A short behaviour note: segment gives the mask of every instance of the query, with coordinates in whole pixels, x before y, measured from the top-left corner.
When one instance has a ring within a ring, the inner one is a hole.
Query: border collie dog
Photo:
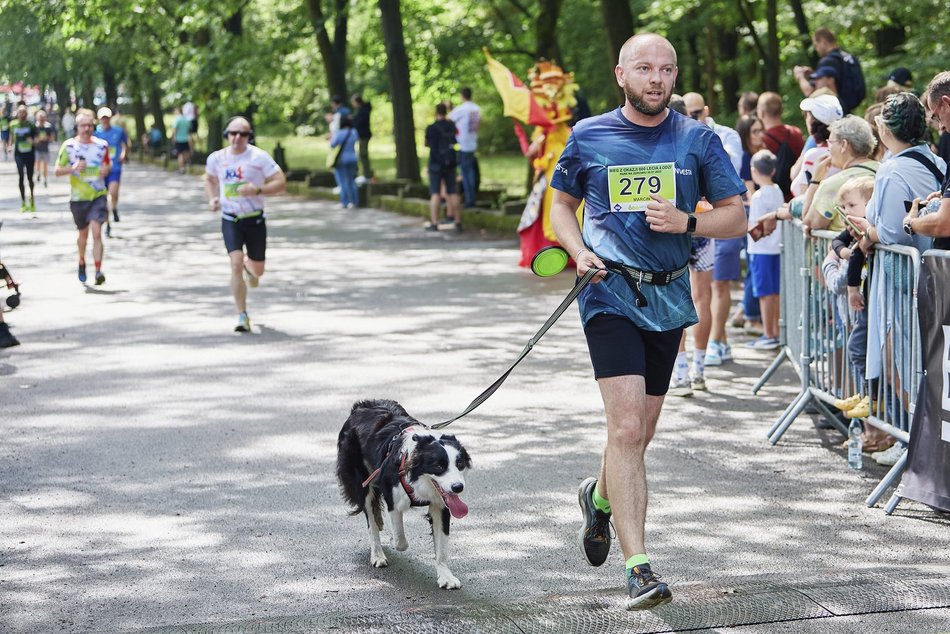
[[[465,470],[472,466],[468,453],[454,436],[431,430],[408,414],[400,404],[390,400],[370,400],[355,403],[339,434],[338,445],[337,474],[343,496],[352,508],[350,515],[365,514],[370,536],[370,563],[377,568],[389,565],[380,541],[380,532],[383,528],[382,506],[385,502],[397,551],[408,549],[402,515],[413,506],[428,506],[427,516],[432,528],[438,584],[441,588],[460,588],[461,584],[448,567],[450,517],[461,519],[468,513],[468,506],[458,497],[465,487]]]

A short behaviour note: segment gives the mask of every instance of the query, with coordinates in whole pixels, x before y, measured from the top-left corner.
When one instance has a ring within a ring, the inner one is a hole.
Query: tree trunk
[[[635,32],[635,24],[628,0],[601,0],[601,6],[607,40],[607,51],[611,68],[617,65],[619,58],[620,51],[623,45]],[[625,99],[623,88],[615,83],[615,92],[620,104],[624,103]]]
[[[683,86],[682,93],[701,90],[700,86],[703,73],[701,63],[700,47],[695,34],[689,34],[687,42],[690,53],[689,60],[687,64],[687,68],[689,72],[687,77],[680,81],[680,85]]]
[[[146,76],[146,80],[148,84],[148,106],[153,118],[154,123],[161,133],[163,138],[168,138],[164,120],[164,114],[161,102],[161,89],[156,76],[152,72],[147,72]]]
[[[387,58],[387,68],[391,98],[393,106],[393,119],[396,153],[396,177],[415,181],[420,181],[418,157],[416,148],[408,56],[405,47],[399,0],[377,0],[381,13],[381,20]]]
[[[322,0],[306,0],[306,5],[317,44],[324,66],[327,77],[327,85],[331,94],[339,96],[345,100],[348,94],[346,80],[346,40],[348,11],[346,0],[336,0],[336,11],[334,31],[334,37],[332,41],[325,27],[326,18],[323,11]]]
[[[898,52],[906,40],[906,31],[902,23],[880,26],[875,33],[873,38],[876,56],[881,57],[887,57],[893,55]]]
[[[729,113],[735,113],[739,94],[740,85],[739,74],[734,64],[721,76],[722,90],[722,97],[720,106],[716,112]],[[738,51],[738,35],[736,29],[721,29],[718,39],[719,58],[729,60],[737,60],[739,56]]]
[[[708,23],[704,30],[705,52],[704,67],[704,100],[706,104],[710,106],[710,109],[715,111],[715,105],[718,99],[716,88],[717,79],[716,66],[717,54],[715,37]]]
[[[208,130],[208,136],[206,146],[206,150],[209,155],[214,151],[220,149],[223,145],[224,120],[221,115],[209,113],[206,117],[206,123]]]
[[[536,32],[537,57],[554,61],[563,65],[562,57],[557,38],[557,24],[563,0],[539,0],[539,11],[535,26]]]
[[[769,91],[778,91],[779,87],[779,66],[780,62],[779,53],[779,45],[777,29],[777,0],[766,0],[767,45],[767,50],[768,56],[765,65],[765,88]]]
[[[796,26],[798,30],[798,38],[801,44],[805,58],[810,60],[812,68],[816,65],[818,60],[817,56],[812,49],[812,42],[807,20],[802,4],[802,0],[788,0],[792,9]]]
[[[94,95],[94,87],[91,78],[87,76],[87,77],[83,79],[82,90],[82,95],[83,107],[95,110]]]
[[[103,72],[103,84],[105,95],[105,103],[110,109],[117,110],[118,92],[117,83],[115,73],[111,68],[106,68]]]
[[[67,83],[61,79],[53,81],[53,86],[56,96],[60,121],[65,113],[70,107],[71,101],[69,88]]]
[[[141,83],[138,73],[133,73],[131,77],[130,86],[132,94],[132,107],[136,130],[134,135],[129,135],[137,146],[140,142],[143,134],[147,133],[148,129],[145,122],[146,109],[141,90]]]

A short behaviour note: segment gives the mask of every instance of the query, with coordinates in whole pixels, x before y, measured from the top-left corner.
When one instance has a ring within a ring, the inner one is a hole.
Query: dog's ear
[[[413,434],[412,439],[417,442],[418,445],[423,446],[432,443],[435,439],[432,435],[427,435]]]

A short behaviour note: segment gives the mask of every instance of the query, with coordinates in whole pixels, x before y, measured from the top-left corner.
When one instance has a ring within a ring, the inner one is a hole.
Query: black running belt
[[[535,345],[554,324],[578,296],[596,274],[600,273],[601,269],[591,268],[581,279],[577,281],[572,289],[538,331],[528,342],[518,357],[504,373],[491,385],[473,400],[463,412],[455,417],[440,423],[431,426],[431,429],[440,429],[467,415],[487,400],[504,382],[517,365],[528,355]]]

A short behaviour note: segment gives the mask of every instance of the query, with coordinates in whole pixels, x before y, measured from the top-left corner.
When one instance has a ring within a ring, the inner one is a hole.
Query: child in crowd
[[[832,242],[832,250],[837,258],[847,262],[846,275],[848,305],[851,313],[852,328],[848,341],[848,357],[855,379],[858,392],[849,398],[836,400],[834,405],[849,418],[867,418],[872,412],[871,396],[875,391],[865,383],[868,317],[866,275],[866,255],[856,247],[857,239],[855,234],[845,228]],[[872,176],[862,176],[848,181],[839,189],[838,196],[840,213],[844,216],[865,217],[867,203],[873,194],[874,180]],[[866,426],[863,436],[863,449],[870,452],[882,452],[889,447],[893,439],[886,433],[872,426]],[[829,289],[833,289],[833,285],[825,270]],[[873,458],[877,461],[881,456],[874,453]]]
[[[779,334],[780,290],[780,259],[782,236],[781,222],[769,236],[763,236],[760,228],[756,226],[759,218],[776,210],[784,204],[784,195],[773,179],[776,169],[777,157],[768,150],[760,150],[753,155],[751,162],[751,173],[753,181],[760,188],[751,196],[749,222],[749,236],[747,246],[749,272],[747,283],[751,280],[754,296],[759,300],[763,326],[763,335],[748,344],[751,348],[763,350],[774,350],[780,347]]]

